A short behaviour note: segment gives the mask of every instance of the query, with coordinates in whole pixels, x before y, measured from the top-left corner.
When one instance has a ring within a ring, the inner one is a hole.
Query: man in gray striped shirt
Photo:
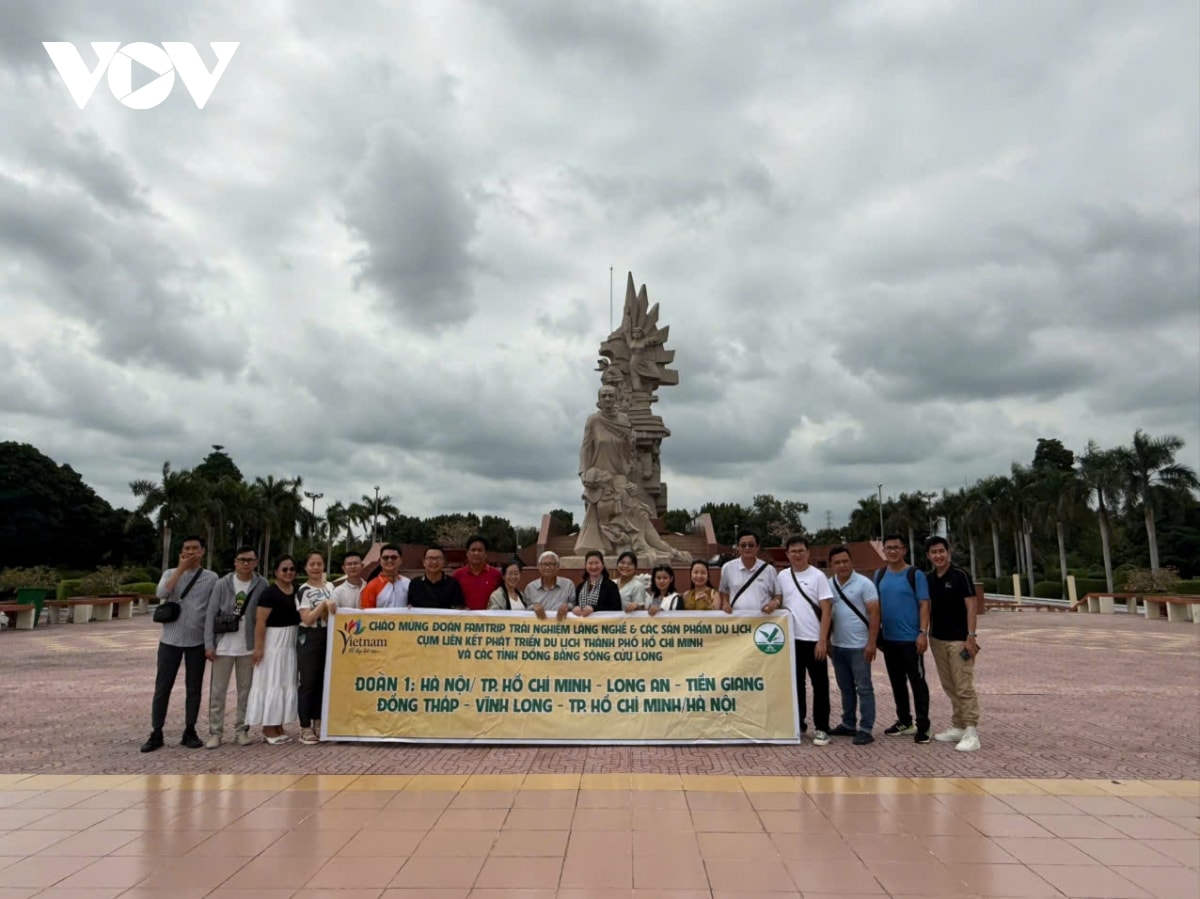
[[[181,662],[185,665],[185,727],[180,745],[190,748],[201,748],[203,744],[195,730],[200,709],[205,663],[205,623],[209,598],[219,579],[214,572],[204,569],[202,563],[205,547],[203,537],[191,535],[184,538],[178,567],[165,571],[156,590],[160,603],[177,603],[180,610],[177,618],[163,624],[158,648],[155,690],[152,705],[152,732],[141,748],[141,752],[151,752],[164,746],[163,730],[170,698]]]

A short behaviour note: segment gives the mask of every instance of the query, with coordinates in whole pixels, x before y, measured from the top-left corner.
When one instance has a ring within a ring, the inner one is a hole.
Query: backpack
[[[915,598],[916,598],[916,570],[915,566],[909,565],[906,571],[907,580]],[[874,573],[873,580],[878,593],[881,580],[887,570],[886,567],[877,569]]]

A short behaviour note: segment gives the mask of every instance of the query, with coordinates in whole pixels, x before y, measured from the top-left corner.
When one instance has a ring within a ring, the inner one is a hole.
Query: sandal
[[[292,737],[285,733],[270,737],[265,737],[265,742],[271,745],[282,745],[292,742]]]
[[[311,728],[307,728],[301,731],[299,739],[302,744],[309,745],[316,745],[320,743],[320,738]]]

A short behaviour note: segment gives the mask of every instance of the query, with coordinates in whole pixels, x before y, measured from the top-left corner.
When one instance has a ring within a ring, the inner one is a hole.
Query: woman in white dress
[[[277,560],[274,572],[275,582],[263,592],[256,610],[253,662],[256,666],[249,696],[246,721],[247,725],[261,725],[265,741],[273,746],[291,742],[292,738],[284,730],[283,724],[295,720],[297,713],[297,635],[300,619],[295,596],[294,583],[296,568],[293,558],[286,555]]]
[[[522,564],[520,560],[514,559],[506,563],[502,569],[502,584],[490,595],[488,609],[493,610],[503,610],[526,611],[528,606],[522,593],[519,588],[522,569]]]

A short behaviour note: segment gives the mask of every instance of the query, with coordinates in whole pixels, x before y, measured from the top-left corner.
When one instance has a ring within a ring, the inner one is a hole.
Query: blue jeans
[[[871,674],[871,666],[864,657],[864,648],[849,648],[830,646],[830,653],[842,703],[842,725],[847,728],[867,732],[872,731],[875,721],[875,700]],[[856,727],[856,702],[861,716]]]

